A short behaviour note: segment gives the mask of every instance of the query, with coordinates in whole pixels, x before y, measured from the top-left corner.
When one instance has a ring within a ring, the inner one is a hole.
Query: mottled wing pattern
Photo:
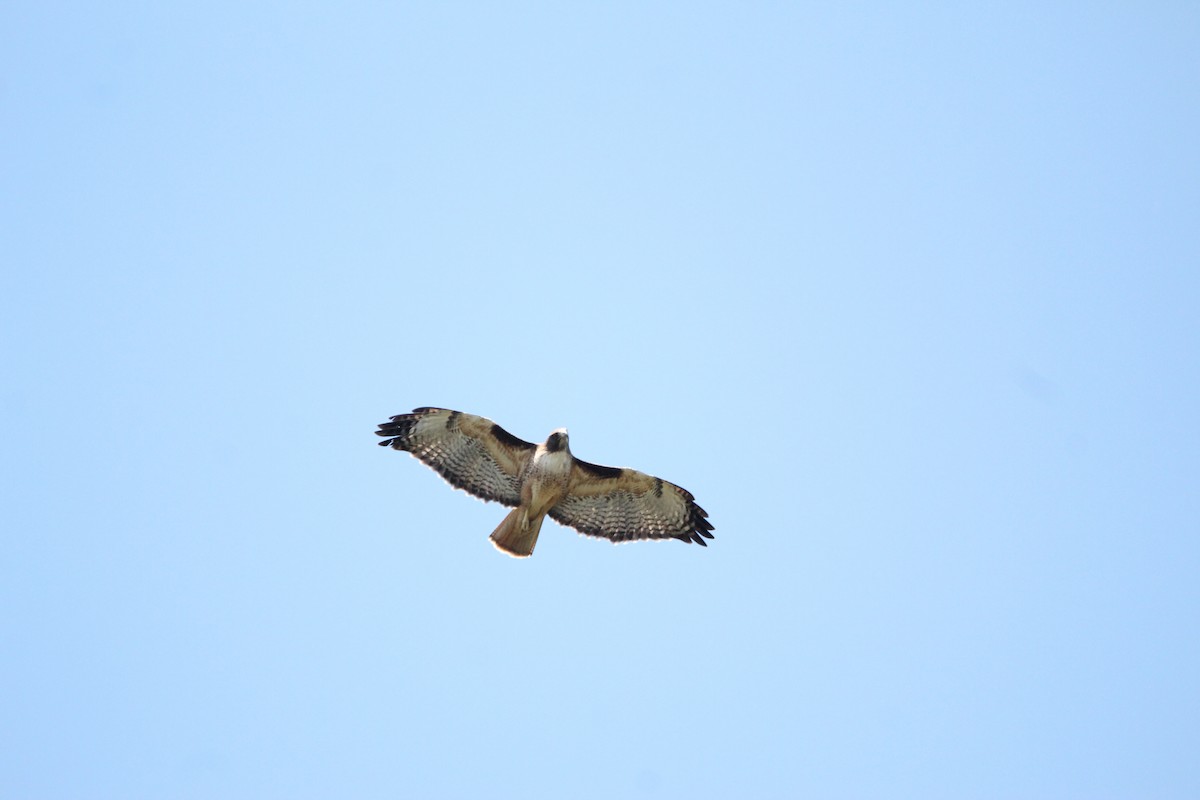
[[[409,452],[435,470],[452,485],[483,499],[513,506],[520,504],[520,474],[523,466],[536,449],[535,445],[514,436],[490,420],[482,417],[446,409],[424,407],[415,409],[412,413],[392,417],[390,421],[380,425],[376,435],[391,437],[378,444]]]
[[[601,466],[575,459],[567,496],[549,511],[550,517],[587,535],[606,538],[618,542],[645,539],[673,538],[706,546],[705,538],[712,539],[713,526],[707,521],[707,513],[695,503],[693,495],[679,486],[635,470]]]

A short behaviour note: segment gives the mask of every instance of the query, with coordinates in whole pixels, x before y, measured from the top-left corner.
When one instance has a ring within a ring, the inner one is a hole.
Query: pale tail
[[[492,534],[490,538],[496,548],[514,557],[522,558],[530,556],[534,549],[544,518],[543,514],[532,520],[526,519],[526,509],[519,507],[509,513]]]

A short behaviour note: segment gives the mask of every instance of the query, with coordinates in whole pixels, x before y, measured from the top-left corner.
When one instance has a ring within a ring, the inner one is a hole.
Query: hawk
[[[632,469],[596,465],[575,458],[569,450],[567,429],[555,429],[542,445],[522,440],[487,418],[447,409],[422,406],[378,426],[377,436],[390,437],[378,444],[408,452],[438,472],[447,482],[482,499],[515,507],[489,537],[498,549],[515,557],[531,556],[545,515],[588,536],[607,538],[615,542],[672,538],[704,546],[714,536],[706,512],[695,503],[693,495],[677,485]]]

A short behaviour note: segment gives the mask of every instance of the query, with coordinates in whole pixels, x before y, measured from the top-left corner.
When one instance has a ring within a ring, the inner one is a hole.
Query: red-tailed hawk
[[[551,433],[543,445],[523,441],[487,418],[445,409],[423,407],[379,425],[378,436],[391,437],[378,444],[407,451],[438,472],[447,482],[480,498],[515,507],[489,537],[497,548],[515,557],[531,556],[545,515],[586,535],[618,541],[673,538],[706,546],[705,538],[713,539],[706,512],[696,504],[691,493],[669,482],[631,469],[595,465],[575,458],[569,450],[567,430],[561,428]]]

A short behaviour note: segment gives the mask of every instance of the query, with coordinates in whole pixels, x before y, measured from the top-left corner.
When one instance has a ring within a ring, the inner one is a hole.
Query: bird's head
[[[561,428],[551,433],[546,441],[546,449],[550,452],[556,452],[562,450],[566,450],[568,447],[569,439],[567,429]]]

